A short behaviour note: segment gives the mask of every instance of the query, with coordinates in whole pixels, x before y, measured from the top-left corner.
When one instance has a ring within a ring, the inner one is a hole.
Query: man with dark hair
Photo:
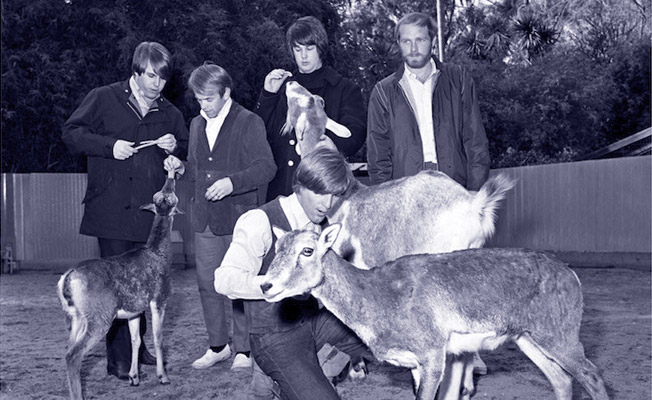
[[[197,278],[201,302],[208,335],[208,348],[203,356],[192,362],[193,368],[204,369],[230,358],[229,333],[227,322],[227,304],[223,295],[215,292],[213,280],[215,270],[219,266],[230,243],[234,225],[240,215],[263,204],[267,183],[273,178],[276,168],[269,145],[266,140],[264,124],[260,117],[234,102],[231,97],[233,86],[232,79],[226,70],[210,62],[206,62],[191,72],[188,84],[201,108],[200,114],[193,119],[190,125],[190,142],[188,156],[188,178],[195,182],[192,222],[194,232]],[[236,353],[231,370],[251,369],[249,334],[242,300],[233,300],[232,305],[233,346]],[[165,162],[167,170],[184,169],[182,162],[172,155]]]
[[[353,156],[361,147],[365,140],[365,110],[364,101],[360,88],[325,63],[328,58],[328,38],[323,24],[313,16],[301,17],[289,27],[286,36],[286,46],[297,68],[292,72],[280,68],[272,70],[265,78],[264,85],[254,111],[264,119],[267,131],[267,135],[278,171],[268,187],[267,202],[281,195],[286,196],[292,193],[291,183],[293,174],[302,158],[295,150],[296,139],[294,130],[285,136],[281,134],[287,115],[287,100],[284,83],[288,81],[296,81],[313,94],[323,97],[326,115],[333,121],[343,126],[347,132],[336,134],[327,128],[325,133],[334,143],[338,150],[348,157]]]
[[[152,197],[163,185],[166,178],[162,160],[170,153],[184,159],[187,151],[188,132],[181,112],[160,94],[171,74],[171,55],[165,47],[155,42],[142,42],[134,50],[132,66],[132,75],[128,80],[93,89],[64,124],[62,138],[72,153],[87,155],[88,183],[84,203],[84,213],[79,233],[98,238],[101,258],[123,253],[136,247],[144,246],[148,237],[154,217],[152,213],[140,211],[140,206],[151,202]],[[127,320],[115,319],[106,337],[108,373],[126,381],[131,362],[131,343]],[[140,350],[140,361],[147,364],[155,364],[155,359],[145,350],[144,343]],[[146,326],[144,313],[141,317],[141,336]]]
[[[352,359],[358,360],[363,356],[370,358],[370,353],[354,333],[325,309],[319,309],[316,299],[312,297],[287,299],[277,303],[264,302],[261,287],[254,282],[256,276],[265,274],[274,257],[276,240],[272,232],[272,224],[285,230],[306,229],[320,230],[320,224],[338,197],[346,191],[354,178],[343,156],[337,152],[324,148],[319,148],[307,155],[300,163],[293,178],[294,193],[287,197],[281,196],[255,210],[247,212],[237,221],[233,235],[233,240],[220,266],[215,272],[215,290],[232,298],[246,299],[245,306],[249,320],[250,338],[253,357],[260,369],[279,385],[281,398],[298,400],[309,399],[340,399],[322,370],[317,354],[324,344],[329,344],[348,354]],[[257,390],[255,379],[262,379],[254,370],[253,390]],[[265,393],[253,393],[264,398]]]
[[[374,184],[415,174],[424,169],[440,170],[471,191],[478,191],[488,178],[490,163],[487,138],[482,122],[474,81],[464,68],[441,63],[431,55],[436,38],[434,20],[430,16],[420,13],[412,13],[403,17],[396,26],[395,35],[404,61],[396,72],[376,84],[370,96],[368,110],[367,151],[369,177]]]

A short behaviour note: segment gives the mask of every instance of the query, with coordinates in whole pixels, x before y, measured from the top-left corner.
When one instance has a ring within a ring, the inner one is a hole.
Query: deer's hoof
[[[160,384],[165,385],[166,385],[171,383],[168,377],[166,376],[158,376]]]

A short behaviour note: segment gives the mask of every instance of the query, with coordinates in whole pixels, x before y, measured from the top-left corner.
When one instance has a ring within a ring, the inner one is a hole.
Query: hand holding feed
[[[115,143],[113,147],[113,157],[118,160],[125,160],[129,158],[134,154],[138,152],[138,150],[132,147],[136,143],[118,139]]]
[[[273,93],[277,93],[283,83],[288,77],[292,76],[291,72],[281,69],[275,69],[270,72],[265,78],[264,83],[264,89],[269,92]]]
[[[169,155],[164,161],[164,169],[169,172],[172,171],[179,175],[183,175],[185,171],[185,167],[183,163],[183,162],[176,157],[172,155]]]
[[[169,153],[173,152],[175,150],[177,142],[175,137],[172,133],[168,133],[158,138],[156,141],[157,146],[165,150]]]

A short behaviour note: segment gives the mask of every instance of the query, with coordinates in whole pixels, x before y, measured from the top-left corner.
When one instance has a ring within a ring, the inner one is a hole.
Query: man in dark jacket
[[[293,130],[287,136],[280,133],[285,122],[288,109],[284,83],[288,81],[296,81],[313,94],[324,98],[326,114],[329,118],[349,129],[350,137],[341,137],[327,129],[326,134],[345,157],[353,156],[362,146],[365,140],[365,113],[364,100],[360,89],[351,81],[345,78],[331,67],[324,64],[328,51],[328,38],[322,23],[313,16],[301,17],[291,25],[286,34],[286,44],[297,69],[292,72],[282,69],[273,69],[265,78],[264,85],[254,112],[261,116],[266,125],[267,135],[278,170],[274,178],[269,184],[266,201],[270,201],[281,195],[287,196],[292,193],[292,177],[301,159],[295,150],[296,136]]]
[[[98,238],[101,258],[116,255],[144,245],[148,237],[154,217],[152,213],[140,211],[139,206],[152,202],[152,197],[163,185],[166,177],[162,162],[169,153],[185,158],[187,148],[188,132],[181,112],[160,94],[171,74],[171,55],[165,47],[155,42],[143,42],[135,48],[132,65],[132,75],[128,80],[93,89],[84,99],[63,126],[63,140],[72,153],[87,155],[88,185],[83,201],[85,208],[79,233]],[[116,319],[106,336],[108,373],[127,380],[131,361],[131,343],[127,321]],[[141,362],[152,364],[156,360],[141,346]],[[143,315],[141,319],[141,336],[145,325]]]
[[[188,84],[200,106],[200,114],[191,120],[187,178],[195,182],[192,225],[194,232],[198,286],[208,335],[209,347],[204,355],[192,363],[193,368],[204,369],[230,358],[229,333],[225,297],[214,290],[214,274],[231,242],[234,226],[240,215],[263,204],[267,183],[273,178],[276,168],[269,145],[266,140],[264,123],[261,118],[232,100],[232,79],[225,69],[209,61],[192,71]],[[232,307],[233,346],[236,353],[231,370],[251,369],[252,363],[250,356],[249,333],[242,300],[233,300]],[[165,163],[168,170],[185,169],[180,160],[170,155]]]
[[[375,184],[415,174],[423,169],[434,169],[442,171],[469,190],[477,191],[488,178],[490,163],[487,137],[483,126],[474,82],[465,69],[458,66],[443,64],[430,56],[435,40],[435,23],[430,16],[420,13],[413,13],[405,16],[398,22],[395,34],[404,62],[396,72],[376,84],[369,99],[367,137],[368,165],[371,182]]]

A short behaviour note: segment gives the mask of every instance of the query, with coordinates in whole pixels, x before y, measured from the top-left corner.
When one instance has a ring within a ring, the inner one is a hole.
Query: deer
[[[370,270],[358,269],[331,250],[342,226],[336,224],[327,226],[320,234],[307,230],[297,230],[287,233],[273,226],[274,233],[277,237],[276,254],[266,274],[256,278],[266,300],[272,302],[309,292],[323,303],[333,314],[354,331],[378,359],[411,370],[417,400],[434,400],[446,363],[446,355],[483,350],[493,350],[507,341],[514,341],[519,348],[543,373],[551,383],[557,400],[572,399],[572,378],[576,378],[594,400],[608,400],[604,384],[596,366],[586,358],[579,334],[583,310],[583,298],[579,278],[567,265],[544,253],[527,250],[491,248],[459,250],[451,253],[407,255]],[[359,300],[354,303],[349,300],[354,297]]]
[[[58,281],[58,295],[71,327],[66,358],[69,391],[71,400],[83,399],[80,371],[83,357],[108,331],[114,318],[127,319],[131,338],[132,354],[129,378],[131,386],[139,386],[138,350],[141,344],[140,331],[140,316],[149,306],[152,316],[152,327],[156,358],[156,371],[160,384],[170,384],[163,360],[162,339],[162,327],[167,302],[170,296],[170,273],[173,256],[171,238],[174,214],[183,213],[177,208],[178,199],[175,193],[174,172],[170,171],[161,191],[154,194],[152,203],[139,207],[156,213],[146,246],[116,256],[82,261],[64,273]]]
[[[424,253],[441,253],[465,249],[482,247],[494,233],[496,214],[500,203],[516,183],[503,174],[491,177],[477,193],[472,193],[442,172],[427,170],[411,176],[372,186],[367,186],[354,179],[348,190],[334,205],[327,216],[328,222],[341,224],[341,231],[332,249],[359,269],[369,269],[405,255]],[[295,81],[286,84],[288,110],[284,134],[294,128],[297,133],[296,151],[303,157],[318,147],[336,148],[331,139],[324,133],[328,129],[345,138],[347,128],[326,117],[323,98],[311,93]],[[474,391],[472,358],[467,354],[454,358],[449,376],[442,388],[444,400],[458,400],[460,391],[455,388],[463,387],[461,393],[466,400]]]

